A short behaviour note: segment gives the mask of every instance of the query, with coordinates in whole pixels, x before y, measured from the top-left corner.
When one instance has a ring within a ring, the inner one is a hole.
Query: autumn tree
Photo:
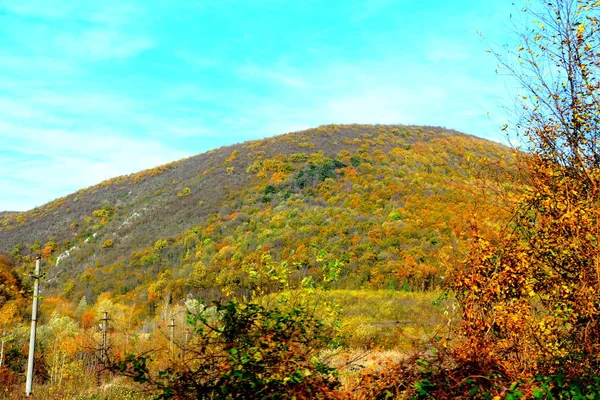
[[[505,56],[499,60],[517,79],[523,88],[523,105],[519,121],[515,126],[522,148],[520,163],[526,180],[522,194],[516,198],[513,218],[500,238],[494,241],[475,230],[474,243],[465,268],[455,275],[454,287],[457,298],[463,307],[462,331],[465,340],[459,350],[459,358],[472,374],[495,372],[513,381],[529,377],[563,374],[568,379],[580,376],[592,376],[600,374],[600,210],[599,206],[600,146],[600,2],[585,0],[550,0],[529,5],[523,11],[535,21],[520,36],[520,44],[514,49],[515,63]]]
[[[4,359],[5,347],[5,343],[10,340],[10,336],[8,334],[8,328],[16,322],[17,308],[16,304],[13,302],[8,302],[3,305],[0,309],[0,369],[2,368]]]
[[[23,293],[22,281],[14,269],[14,264],[11,258],[4,255],[0,254],[0,308],[8,301],[21,298]]]
[[[19,308],[24,305],[20,303],[23,299],[23,289],[21,279],[15,271],[12,259],[4,255],[0,254],[0,368],[2,367],[5,354],[5,345],[10,339],[9,331],[11,327],[21,320],[18,312]]]

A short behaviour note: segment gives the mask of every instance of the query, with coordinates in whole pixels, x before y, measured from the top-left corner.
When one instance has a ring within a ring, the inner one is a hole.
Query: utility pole
[[[33,276],[34,280],[33,298],[32,315],[31,322],[30,339],[28,360],[26,384],[26,396],[28,397],[31,395],[32,391],[33,371],[36,335],[36,330],[38,310],[39,292],[40,267],[41,261],[41,256],[37,256],[36,259],[35,271]]]
[[[170,328],[170,347],[171,359],[173,362],[174,356],[174,337],[175,323],[175,319],[173,318],[171,318],[171,324],[167,326]]]
[[[185,343],[182,349],[181,356],[184,361],[185,361],[185,358],[187,346],[189,339],[190,330],[186,328],[185,331]]]
[[[108,320],[109,320],[108,316],[108,312],[104,311],[103,313],[105,317],[100,320],[104,323],[101,324],[102,332],[102,338],[101,359],[102,363],[104,364],[106,363],[107,355],[107,340]]]

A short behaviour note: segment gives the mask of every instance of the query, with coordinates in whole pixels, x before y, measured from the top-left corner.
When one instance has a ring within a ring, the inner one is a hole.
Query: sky
[[[407,124],[442,126],[500,142],[504,141],[500,127],[508,120],[502,107],[510,97],[505,77],[496,74],[497,60],[484,50],[507,40],[509,14],[516,12],[509,0],[178,0],[100,0],[0,0],[0,210],[24,211],[118,175],[128,174],[227,145],[334,123]]]

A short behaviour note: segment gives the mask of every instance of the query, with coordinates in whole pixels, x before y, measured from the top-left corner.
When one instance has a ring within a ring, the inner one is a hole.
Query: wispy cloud
[[[68,114],[73,115],[90,114],[103,115],[107,116],[116,114],[125,113],[133,107],[133,100],[123,96],[105,93],[84,92],[64,93],[56,93],[46,90],[34,92],[22,100],[26,104],[31,104],[36,106],[43,110],[50,110],[54,114]]]
[[[356,21],[360,21],[377,16],[379,14],[387,8],[395,4],[397,5],[397,0],[369,0],[371,1],[362,2],[357,6],[352,14],[352,19]]]
[[[59,18],[72,14],[77,9],[75,1],[63,1],[58,4],[40,0],[0,0],[0,8],[7,12],[19,15],[25,17]]]
[[[218,67],[222,64],[221,60],[214,58],[208,57],[204,55],[196,55],[189,52],[179,50],[174,52],[174,55],[180,59],[195,66],[203,69],[206,68],[213,68]]]
[[[280,64],[275,66],[263,67],[251,64],[239,67],[237,71],[240,76],[244,79],[257,80],[261,80],[280,85],[297,88],[305,88],[309,86],[309,82],[289,67]]]
[[[35,55],[26,56],[14,54],[14,50],[10,55],[8,51],[4,54],[0,54],[0,71],[4,72],[0,78],[0,87],[33,86],[43,81],[43,77],[50,75],[68,76],[73,79],[83,73],[83,69],[70,60],[58,57],[59,56]],[[17,81],[10,79],[6,79],[8,76],[28,76],[28,81]]]
[[[163,143],[145,138],[137,140],[121,136],[113,132],[99,132],[37,128],[25,128],[18,125],[0,123],[0,135],[4,139],[3,149],[17,155],[11,162],[0,165],[0,186],[13,195],[18,194],[21,201],[16,203],[8,196],[0,196],[0,209],[8,209],[25,210],[39,205],[46,200],[70,194],[76,188],[83,188],[113,177],[152,167],[187,156],[186,152],[167,147]],[[38,197],[26,195],[32,192],[38,192]]]
[[[25,53],[38,53],[37,57],[52,53],[52,58],[70,62],[85,61],[97,61],[115,58],[120,59],[134,56],[154,46],[154,40],[146,35],[136,31],[136,25],[144,14],[143,8],[110,0],[101,2],[86,2],[63,0],[57,3],[40,0],[0,0],[0,10],[4,10],[8,17],[4,17],[5,22],[2,29],[22,48],[5,48],[5,54],[11,50],[19,55]]]
[[[471,56],[470,52],[473,50],[460,43],[445,39],[436,38],[430,42],[427,51],[427,59],[434,62],[460,62],[468,60]]]
[[[125,24],[131,21],[135,16],[141,12],[141,7],[137,6],[132,2],[125,4],[123,2],[114,0],[105,0],[101,2],[82,2],[78,0],[61,0],[57,1],[35,0],[0,0],[0,9],[7,13],[27,18],[60,19],[78,20],[87,22],[115,24]]]
[[[38,206],[45,202],[118,175],[128,174],[159,165],[191,155],[189,150],[180,150],[176,139],[207,134],[198,120],[167,117],[161,113],[152,114],[153,104],[139,99],[108,92],[80,91],[54,93],[44,89],[26,88],[20,92],[10,91],[11,96],[3,96],[0,86],[0,153],[3,157],[0,170],[0,210],[23,210]],[[38,196],[29,195],[34,188],[39,192]],[[11,199],[16,196],[22,200],[16,203]],[[9,162],[6,154],[13,155]]]
[[[88,30],[79,34],[71,33],[63,34],[57,37],[56,42],[57,46],[67,55],[90,61],[98,61],[116,58],[125,58],[135,56],[140,53],[153,47],[154,43],[152,39],[142,36],[130,35],[120,32],[112,30]]]
[[[429,64],[411,63],[401,58],[365,61],[361,63],[349,63],[337,62],[299,74],[301,80],[312,83],[310,87],[296,86],[285,101],[250,97],[242,103],[246,118],[246,129],[256,128],[256,135],[273,134],[331,123],[373,123],[438,125],[497,140],[503,140],[497,133],[506,117],[499,105],[505,101],[502,83],[493,73],[478,76],[468,67],[470,54],[465,52],[466,59],[459,57],[444,60],[446,70],[435,69]]]

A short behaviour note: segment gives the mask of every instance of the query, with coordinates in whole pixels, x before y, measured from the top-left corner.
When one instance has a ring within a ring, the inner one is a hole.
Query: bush
[[[234,300],[225,304],[215,303],[215,307],[206,308],[196,314],[188,314],[188,322],[193,328],[195,336],[186,352],[186,356],[180,364],[153,374],[149,365],[149,357],[131,355],[110,367],[114,371],[131,377],[137,382],[145,384],[159,393],[158,399],[280,399],[294,398],[301,399],[336,398],[340,395],[336,390],[340,385],[336,369],[328,366],[318,358],[319,350],[337,346],[333,332],[302,307],[292,307],[288,309],[277,307],[269,309],[257,304],[240,304]]]

